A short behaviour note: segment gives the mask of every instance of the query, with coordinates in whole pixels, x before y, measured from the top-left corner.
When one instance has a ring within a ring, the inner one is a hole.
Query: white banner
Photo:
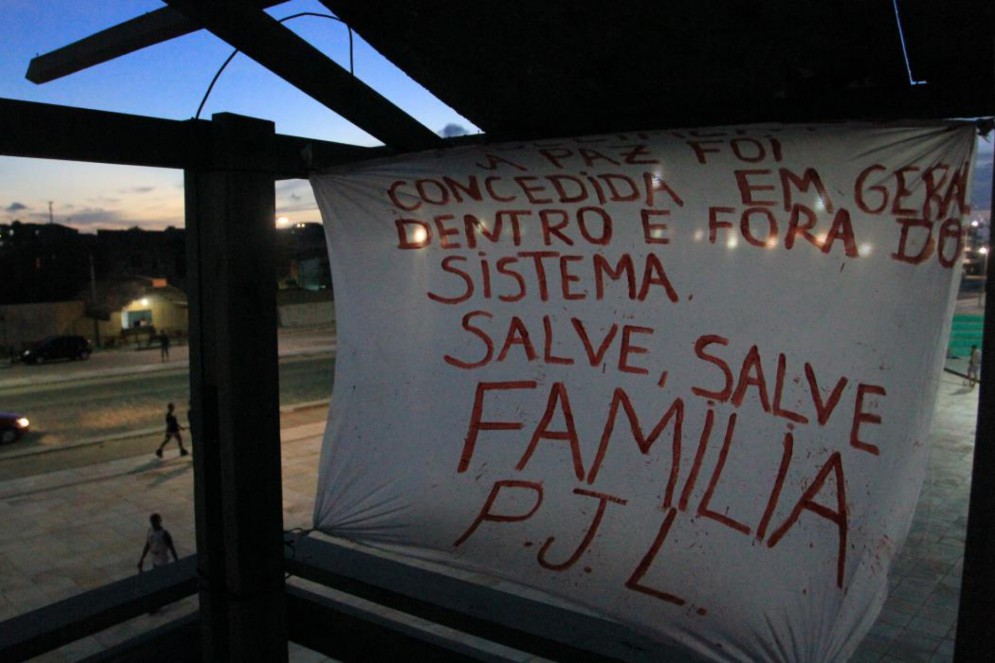
[[[320,470],[314,525],[326,533],[534,587],[716,660],[828,661],[847,658],[870,627],[886,596],[888,568],[906,536],[924,475],[927,437],[959,271],[975,137],[971,124],[939,123],[928,126],[770,126],[643,133],[452,149],[360,165],[312,177],[329,238],[338,323],[338,348],[334,392]]]

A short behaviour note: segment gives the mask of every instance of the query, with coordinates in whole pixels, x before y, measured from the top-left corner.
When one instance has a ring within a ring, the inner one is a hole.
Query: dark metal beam
[[[274,134],[272,123],[223,113],[212,118],[211,167],[185,171],[187,251],[190,309],[191,422],[193,429],[195,515],[204,659],[214,661],[287,660],[287,642],[284,606],[283,531],[275,265],[275,192],[267,161]]]
[[[209,147],[211,140],[211,122],[204,120],[179,121],[4,99],[0,99],[0,155],[181,169],[207,167],[213,158]],[[305,178],[311,170],[383,156],[391,153],[385,148],[370,148],[276,134],[266,150],[256,155],[256,160],[276,178]]]
[[[199,613],[193,612],[154,629],[140,634],[79,661],[79,663],[132,663],[137,660],[146,663],[174,663],[178,661],[203,661],[200,643],[200,620]]]
[[[352,601],[340,601],[289,585],[286,590],[289,637],[291,641],[336,660],[347,661],[379,661],[399,660],[443,662],[481,660],[480,651],[427,629],[420,629],[405,623],[385,617],[382,609],[364,609]]]
[[[980,388],[973,456],[973,462],[955,646],[954,661],[965,663],[988,659],[991,655],[992,618],[995,613],[995,571],[992,563],[995,558],[995,307],[987,308],[995,296],[995,260],[989,259],[983,287],[985,292],[985,308],[982,341],[982,360],[980,370]],[[993,174],[992,193],[995,194],[995,174]]]
[[[257,62],[393,149],[404,151],[414,151],[435,148],[444,144],[441,138],[274,19],[245,0],[164,0],[172,7],[189,17]]]
[[[652,640],[619,624],[551,604],[520,596],[310,537],[288,539],[286,570],[294,575],[471,635],[550,659],[575,662],[616,660],[639,661],[697,661],[682,648]]]
[[[190,556],[150,572],[130,577],[57,602],[0,623],[0,661],[26,660],[98,632],[128,619],[142,615],[158,607],[193,595],[197,591],[196,556]]]
[[[140,16],[102,31],[56,50],[31,59],[26,76],[27,80],[39,84],[51,81],[165,41],[199,30],[201,26],[171,8],[166,7]],[[262,8],[280,4],[287,0],[257,0],[254,4]]]
[[[204,161],[207,153],[203,150],[209,134],[209,121],[177,121],[4,99],[0,99],[0,155],[174,168],[181,168]]]

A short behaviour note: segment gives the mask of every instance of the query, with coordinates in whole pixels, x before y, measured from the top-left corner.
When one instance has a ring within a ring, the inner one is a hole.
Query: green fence
[[[947,352],[947,357],[969,357],[972,345],[976,345],[980,348],[982,344],[983,315],[955,314],[953,320]]]

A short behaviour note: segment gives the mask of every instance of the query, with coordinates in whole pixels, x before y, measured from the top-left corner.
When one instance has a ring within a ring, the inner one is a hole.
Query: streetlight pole
[[[93,318],[94,330],[94,337],[95,347],[99,348],[101,344],[99,325],[97,314],[98,305],[97,298],[97,291],[95,275],[94,257],[91,253],[89,256],[90,277],[91,295],[91,313]]]
[[[984,297],[987,286],[987,265],[989,249],[987,246],[981,246],[979,251],[983,256],[982,280],[979,289],[978,306],[982,308],[984,301]]]

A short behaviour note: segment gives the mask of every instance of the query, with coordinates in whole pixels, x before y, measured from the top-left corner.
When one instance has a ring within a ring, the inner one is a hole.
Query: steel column
[[[227,114],[214,116],[212,124],[212,165],[186,172],[186,222],[190,299],[190,353],[197,544],[204,658],[211,661],[287,660],[287,632],[285,620],[275,261],[275,196],[273,175],[266,163],[274,145],[273,123]]]
[[[986,307],[992,296],[992,285],[995,280],[995,260],[987,260],[984,286],[985,301],[978,415],[976,427],[967,527],[954,659],[959,662],[988,660],[991,655],[991,633],[995,615],[995,486],[995,311]],[[995,195],[995,173],[992,188]]]

